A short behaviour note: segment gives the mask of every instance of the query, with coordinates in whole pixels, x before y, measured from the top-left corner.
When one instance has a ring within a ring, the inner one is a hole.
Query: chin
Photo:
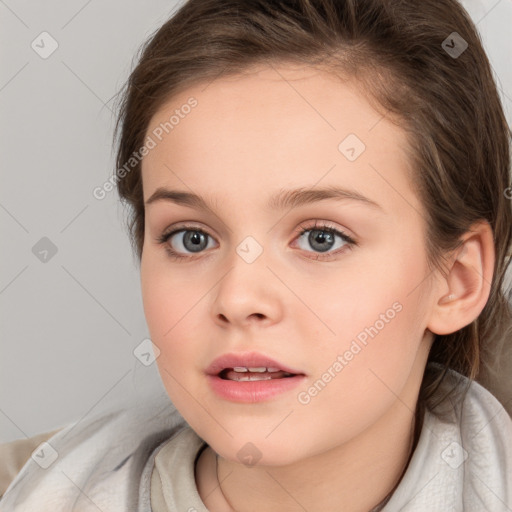
[[[223,436],[221,439],[217,438],[207,439],[202,436],[212,449],[224,459],[237,464],[243,464],[249,468],[255,466],[285,466],[295,462],[302,457],[297,448],[297,442],[292,440],[287,444],[283,443],[281,439],[265,439],[265,435],[252,435],[248,434],[231,437]]]

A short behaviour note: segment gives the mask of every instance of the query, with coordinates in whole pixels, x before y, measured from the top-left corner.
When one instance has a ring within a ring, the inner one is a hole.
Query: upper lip
[[[283,371],[294,374],[299,374],[304,375],[304,373],[297,369],[292,368],[266,355],[255,352],[248,352],[244,353],[227,353],[220,356],[213,360],[206,370],[207,375],[217,375],[226,368],[243,367],[251,368],[260,367],[269,367],[278,368]]]

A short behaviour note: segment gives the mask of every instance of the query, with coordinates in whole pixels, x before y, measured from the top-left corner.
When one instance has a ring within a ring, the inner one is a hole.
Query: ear
[[[436,292],[434,305],[432,309],[430,321],[427,328],[434,333],[442,335],[452,333],[472,323],[480,314],[487,302],[490,293],[495,261],[495,250],[492,229],[487,221],[482,220],[472,225],[469,231],[462,237],[463,245],[456,250],[450,261],[446,274],[441,280]]]

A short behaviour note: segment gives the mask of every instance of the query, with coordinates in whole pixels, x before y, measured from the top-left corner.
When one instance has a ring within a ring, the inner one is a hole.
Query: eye
[[[347,248],[357,245],[354,239],[343,232],[325,223],[315,221],[315,225],[308,227],[301,226],[297,240],[304,245],[300,248],[309,252],[306,246],[309,245],[318,255],[317,259],[327,259],[343,251]],[[332,250],[341,248],[341,250]],[[325,256],[321,255],[325,252]]]
[[[165,248],[169,256],[174,259],[187,258],[187,250],[192,254],[200,252],[207,248],[209,248],[208,239],[212,240],[211,236],[203,230],[193,226],[182,226],[178,229],[175,229],[168,233],[164,232],[157,240],[158,243],[165,245]]]

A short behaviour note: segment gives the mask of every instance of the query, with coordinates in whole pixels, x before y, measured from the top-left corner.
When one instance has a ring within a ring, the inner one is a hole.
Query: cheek
[[[329,438],[344,442],[371,425],[395,404],[404,407],[398,396],[402,396],[414,367],[421,337],[414,329],[414,322],[410,319],[414,312],[408,309],[408,305],[402,303],[403,309],[397,311],[393,319],[389,318],[387,325],[383,320],[375,322],[374,315],[359,312],[358,320],[365,326],[358,332],[366,335],[358,337],[341,337],[336,341],[323,345],[321,350],[311,353],[314,368],[307,386],[297,390],[297,419],[306,423],[313,424]],[[347,317],[347,326],[354,320]],[[322,445],[323,440],[317,440]],[[372,311],[381,311],[377,308]]]
[[[201,300],[209,289],[205,279],[203,288],[200,280],[191,284],[186,272],[172,271],[169,265],[160,263],[156,258],[150,258],[148,254],[141,262],[141,289],[145,317],[152,341],[161,350],[157,362],[163,379],[173,385],[173,379],[165,372],[161,371],[165,369],[178,380],[182,382],[188,368],[201,367],[201,362],[197,360],[197,355],[201,353],[201,337],[197,336],[206,319],[205,302]]]
[[[338,385],[347,389],[354,389],[355,395],[365,390],[370,390],[368,396],[380,386],[385,393],[385,384],[378,384],[376,375],[388,382],[391,389],[399,389],[409,375],[421,341],[423,337],[424,327],[421,321],[423,304],[419,297],[423,287],[419,286],[426,274],[422,263],[401,254],[395,254],[379,267],[365,266],[366,272],[357,269],[353,272],[344,270],[342,277],[333,276],[328,285],[309,292],[306,299],[317,319],[311,314],[302,320],[301,330],[316,340],[314,358],[315,377],[320,378],[337,360],[338,356],[342,357],[343,370],[335,372]]]
[[[175,283],[169,283],[156,275],[154,280],[146,274],[143,286],[143,299],[146,321],[152,342],[161,350],[159,356],[155,361],[163,384],[171,401],[177,409],[186,414],[193,402],[188,393],[197,394],[191,386],[188,378],[196,363],[196,356],[199,347],[194,345],[194,338],[190,333],[195,332],[189,323],[191,316],[186,314],[197,300],[193,300],[185,294],[169,293],[169,285]]]
[[[205,294],[195,282],[192,287],[189,278],[188,283],[184,272],[172,270],[169,265],[147,255],[141,262],[141,288],[144,311],[149,330],[156,339],[164,340],[171,339],[180,328],[183,323],[190,320],[190,315],[187,319],[188,313],[194,308],[200,297]]]
[[[363,272],[359,269],[352,271],[344,269],[330,275],[330,279],[320,286],[312,287],[308,290],[304,290],[304,300],[310,307],[309,315],[303,315],[303,329],[311,334],[315,334],[325,348],[334,347],[343,348],[344,344],[349,345],[351,340],[357,337],[364,343],[365,339],[369,337],[367,329],[376,324],[378,331],[390,330],[389,326],[394,323],[397,327],[396,320],[399,316],[405,300],[410,302],[410,298],[406,297],[410,289],[398,275],[396,279],[391,275],[393,270],[388,268],[386,276],[381,270],[374,272],[369,271]]]

